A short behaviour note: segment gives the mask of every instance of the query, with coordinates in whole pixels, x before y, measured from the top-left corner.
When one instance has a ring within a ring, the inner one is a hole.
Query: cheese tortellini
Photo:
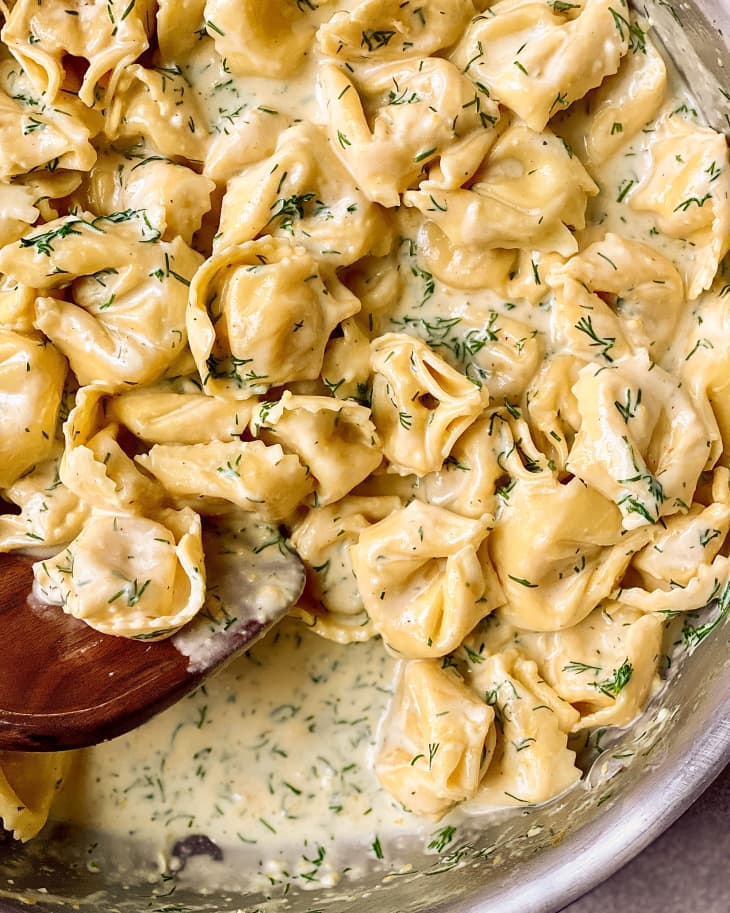
[[[482,663],[471,667],[469,681],[471,688],[483,696],[486,704],[492,707],[498,724],[494,756],[472,800],[464,805],[465,810],[472,813],[492,807],[538,804],[565,791],[579,779],[580,772],[575,763],[575,754],[567,745],[569,731],[578,718],[578,712],[568,704],[563,704],[559,696],[541,677],[534,662],[519,656],[514,649],[488,656]]]
[[[625,0],[618,0],[619,12],[612,8],[612,0],[587,0],[579,4],[544,3],[539,0],[502,0],[489,8],[489,13],[475,19],[455,51],[454,60],[473,80],[483,82],[498,99],[513,110],[534,130],[543,130],[551,117],[569,106],[618,70],[621,58],[636,40]]]
[[[611,593],[628,565],[633,551],[645,544],[649,535],[638,533],[631,537],[624,534],[619,510],[598,492],[575,478],[566,484],[558,484],[551,478],[544,480],[537,475],[534,480],[521,479],[512,489],[489,541],[490,553],[507,599],[501,614],[515,625],[530,630],[556,630],[576,625],[603,599]]]
[[[386,643],[404,657],[425,658],[442,656],[454,650],[478,622],[504,601],[501,589],[488,560],[478,552],[489,530],[490,515],[473,520],[465,518],[439,507],[414,501],[404,509],[395,512],[362,532],[351,552],[353,567],[365,608]]]
[[[37,91],[44,94],[52,104],[62,90],[67,73],[65,57],[84,58],[89,63],[78,91],[79,99],[89,107],[93,106],[102,78],[108,75],[107,94],[112,95],[118,81],[137,57],[149,47],[149,30],[155,4],[150,0],[137,0],[130,6],[126,0],[93,0],[89,3],[72,0],[46,0],[41,17],[36,0],[21,0],[14,4],[2,30],[2,40],[21,64]]]
[[[31,753],[2,751],[0,755],[0,819],[6,830],[10,831],[17,840],[26,841],[37,835],[46,822],[54,796],[62,786],[70,761],[69,753]]]
[[[0,328],[0,468],[0,488],[8,488],[36,464],[51,456],[67,368],[65,360],[55,347],[38,334],[27,335]]]
[[[730,248],[730,159],[725,138],[709,129],[697,127],[673,116],[662,120],[650,148],[651,168],[630,198],[630,206],[635,210],[652,214],[660,231],[672,237],[685,239],[695,250],[688,271],[688,295],[691,300],[711,285],[720,262]]]
[[[306,589],[291,614],[314,632],[354,651],[381,647],[399,661],[391,701],[372,759],[381,784],[404,809],[436,820],[460,803],[470,813],[540,804],[568,790],[581,776],[573,749],[591,727],[629,726],[661,685],[661,654],[701,641],[717,623],[691,627],[670,647],[663,639],[668,619],[716,603],[718,624],[730,599],[730,272],[730,164],[725,138],[705,126],[626,0],[418,0],[180,0],[19,0],[4,5],[0,82],[0,549],[33,556],[35,599],[110,636],[181,643],[234,617],[240,586],[221,569],[235,565],[249,527],[259,536],[245,557],[269,583],[294,549],[306,568]],[[41,829],[65,766],[57,756],[0,756],[0,819],[23,841]]]
[[[332,144],[343,163],[372,200],[386,206],[398,206],[400,196],[437,157],[443,181],[450,187],[458,187],[471,176],[494,141],[492,128],[499,118],[498,106],[489,97],[482,97],[452,63],[439,57],[382,65],[368,72],[360,81],[359,92],[346,73],[333,65],[323,65],[320,78],[326,99]]]
[[[136,212],[128,210],[98,217],[89,213],[65,216],[27,234],[16,243],[0,250],[0,270],[39,293],[35,306],[35,325],[67,358],[80,383],[110,382],[120,387],[151,382],[157,379],[183,350],[186,342],[185,315],[190,281],[202,257],[177,236],[172,242],[149,243],[160,235]]]
[[[402,664],[401,676],[385,734],[385,741],[376,763],[376,772],[380,781],[404,807],[437,820],[454,804],[474,797],[492,758],[495,744],[494,709],[471,692],[451,669],[444,669],[434,660],[411,660]]]
[[[577,251],[577,244],[570,228],[584,228],[587,198],[598,193],[598,188],[578,159],[549,131],[540,133],[519,122],[511,125],[498,139],[474,176],[468,189],[443,189],[440,179],[423,181],[418,189],[403,194],[404,204],[415,207],[444,232],[452,243],[458,246],[474,244],[486,249],[525,248],[568,255]]]
[[[385,454],[395,472],[415,472],[420,475],[440,469],[457,439],[479,415],[486,402],[480,390],[426,346],[407,334],[385,334],[374,341],[371,353],[371,367],[374,372],[372,409],[375,424],[383,438]]]
[[[46,559],[35,566],[36,590],[39,598],[48,603],[62,606],[63,610],[102,632],[146,641],[168,636],[193,618],[204,604],[205,582],[200,517],[191,510],[161,511],[156,520],[129,514],[92,513],[81,532],[65,549],[52,559]]]
[[[211,257],[196,274],[192,284],[187,320],[190,343],[206,392],[229,394],[243,399],[288,382],[316,379],[322,368],[325,347],[332,332],[339,323],[359,310],[359,302],[333,273],[321,274],[319,265],[304,247],[283,238],[266,237],[229,247]]]

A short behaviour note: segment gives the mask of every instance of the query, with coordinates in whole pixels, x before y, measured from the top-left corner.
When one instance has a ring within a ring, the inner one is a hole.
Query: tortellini
[[[618,315],[625,335],[631,338],[634,345],[646,348],[654,362],[660,363],[675,335],[684,300],[684,289],[681,276],[671,262],[649,245],[628,241],[615,234],[607,233],[604,239],[591,245],[569,260],[565,267],[551,270],[548,281],[557,285],[561,276],[576,281],[585,290],[609,300]]]
[[[491,518],[488,514],[473,521],[436,506],[414,502],[361,532],[358,543],[351,548],[352,564],[365,608],[385,642],[401,656],[409,658],[426,658],[442,656],[456,648],[477,623],[503,601],[502,592],[487,557],[478,552],[488,532]]]
[[[696,576],[700,566],[711,562],[722,547],[730,528],[730,486],[727,468],[722,467],[716,470],[713,486],[713,503],[707,506],[694,503],[687,514],[677,514],[668,519],[663,526],[657,528],[651,541],[632,558],[631,567],[639,576],[644,588],[669,590],[674,587],[686,587]]]
[[[619,507],[626,530],[653,523],[680,510],[687,511],[695,487],[710,455],[712,428],[708,430],[680,383],[658,366],[651,364],[645,354],[638,354],[607,371],[588,365],[582,369],[573,388],[581,423],[568,459],[568,470]]]
[[[205,115],[190,87],[178,68],[172,72],[168,69],[148,69],[138,64],[124,68],[107,114],[105,131],[112,140],[146,138],[159,153],[170,158],[181,158],[197,162],[204,161],[209,140]]]
[[[603,599],[610,595],[629,563],[632,553],[647,542],[650,534],[640,532],[629,537],[622,528],[620,512],[610,501],[575,478],[564,485],[537,475],[534,480],[520,479],[514,486],[489,538],[489,551],[506,597],[506,603],[501,610],[502,616],[518,627],[538,631],[558,630],[577,624]]]
[[[10,831],[15,838],[24,842],[37,835],[46,822],[54,796],[62,785],[70,764],[70,754],[57,752],[36,752],[32,753],[9,751],[2,751],[0,755],[0,818],[6,830]]]
[[[65,361],[56,348],[37,334],[23,334],[0,328],[0,489],[9,487],[37,464],[51,456],[67,367]]]
[[[397,206],[402,192],[412,185],[427,166],[437,158],[445,186],[455,188],[471,177],[495,138],[491,128],[499,118],[498,106],[487,97],[479,94],[453,64],[439,57],[381,65],[369,71],[354,85],[347,73],[333,65],[322,65],[319,76],[326,100],[332,145],[341,160],[370,199],[385,206]]]
[[[104,396],[110,391],[101,385],[84,387],[76,393],[75,404],[64,426],[65,449],[60,463],[59,476],[66,487],[87,504],[100,510],[140,514],[158,510],[162,506],[163,492],[157,484],[140,471],[118,443],[119,426],[108,423],[104,411]]]
[[[532,0],[502,0],[489,8],[489,13],[474,20],[453,55],[455,61],[473,80],[483,82],[496,97],[514,111],[534,130],[542,131],[550,118],[569,106],[618,70],[620,61],[631,43],[640,51],[643,40],[632,26],[626,0],[616,0],[617,11],[612,6],[615,0],[586,0],[581,4],[553,4]]]
[[[373,420],[383,439],[384,452],[393,470],[403,473],[415,472],[420,475],[441,469],[456,440],[475,421],[485,404],[485,398],[477,387],[445,362],[427,346],[407,334],[391,333],[378,338],[372,343],[371,366],[375,373],[372,398]]]
[[[306,468],[295,454],[285,454],[280,445],[267,446],[261,441],[246,442],[235,440],[228,442],[212,442],[189,445],[181,444],[157,444],[146,454],[139,455],[136,459],[139,464],[156,478],[173,497],[186,499],[203,512],[207,512],[206,502],[227,501],[246,511],[256,512],[271,522],[282,520],[292,514],[296,507],[314,489],[314,481]]]
[[[513,444],[511,437],[506,444],[509,428],[493,414],[488,417],[480,418],[458,438],[441,469],[423,476],[416,491],[418,498],[475,520],[485,513],[494,513],[496,508],[496,482],[504,476],[505,470],[500,463],[500,455],[507,452]]]
[[[542,678],[553,688],[560,699],[569,703],[579,711],[581,717],[572,724],[573,731],[595,726],[623,726],[629,724],[642,708],[653,685],[661,650],[661,642],[665,619],[662,615],[642,613],[608,600],[579,623],[568,629],[547,633],[520,633],[521,648],[536,660]]]
[[[374,59],[379,61],[397,59],[403,56],[424,56],[454,43],[468,21],[484,4],[479,0],[424,0],[415,7],[400,0],[359,0],[351,11],[335,13],[318,31],[317,38],[320,50],[323,54],[346,60]]]
[[[278,78],[286,77],[295,71],[302,62],[314,37],[315,23],[310,14],[320,4],[294,3],[285,0],[205,0],[205,20],[208,33],[212,38],[219,54],[228,61],[232,72],[241,76],[256,76],[263,72]]]
[[[380,209],[369,201],[363,192],[348,179],[347,173],[334,152],[330,150],[324,130],[307,122],[292,126],[280,135],[274,153],[255,164],[249,165],[229,181],[221,210],[220,230],[216,240],[216,248],[224,248],[267,234],[292,240],[306,249],[313,257],[334,268],[349,265],[367,254],[387,252],[390,240],[390,228]]]
[[[365,497],[349,496],[329,506],[311,509],[292,532],[292,544],[308,567],[307,598],[293,611],[323,636],[341,643],[347,643],[369,639],[377,633],[365,610],[352,566],[351,546],[357,543],[361,532],[401,507],[401,499],[395,496]]]
[[[695,320],[686,339],[681,366],[681,376],[684,384],[691,392],[696,408],[701,409],[703,403],[708,403],[711,408],[711,415],[716,420],[721,440],[721,452],[712,451],[712,458],[718,458],[723,465],[730,463],[730,398],[728,394],[730,382],[730,354],[726,346],[720,343],[730,330],[730,298],[725,286],[719,282],[701,301],[697,308]]]
[[[89,107],[93,106],[103,77],[108,76],[106,95],[112,95],[120,78],[130,65],[149,45],[148,37],[155,4],[150,0],[137,0],[130,6],[128,0],[96,0],[87,3],[76,0],[45,0],[41,18],[36,0],[20,0],[13,5],[2,31],[2,39],[27,72],[37,90],[45,95],[50,103],[54,103],[63,86],[66,73],[64,66],[66,56],[82,58],[89,62],[77,94],[82,102]]]
[[[494,709],[471,692],[452,669],[444,669],[434,660],[414,660],[403,663],[390,717],[386,726],[384,744],[376,761],[376,773],[381,783],[405,808],[437,820],[455,803],[474,797],[492,758],[495,744]]]
[[[587,198],[598,193],[598,188],[578,159],[550,132],[537,133],[522,123],[513,123],[497,140],[467,189],[443,190],[439,180],[423,181],[418,190],[405,192],[402,199],[407,206],[413,206],[442,229],[455,246],[475,245],[489,249],[524,247],[568,255],[577,251],[577,243],[569,228],[584,228]]]
[[[318,378],[323,363],[325,346],[336,325],[359,310],[359,302],[333,274],[323,276],[316,262],[305,248],[286,239],[266,237],[226,248],[215,254],[198,271],[192,283],[187,319],[190,344],[206,392],[225,394],[244,399],[283,383]]]
[[[174,60],[191,51],[200,39],[200,30],[203,26],[206,0],[157,0],[156,27],[156,35],[161,57],[166,61]]]
[[[526,392],[525,399],[526,411],[535,441],[542,451],[549,455],[557,472],[565,471],[569,452],[581,420],[576,398],[573,392],[579,370],[584,366],[584,361],[569,354],[558,354],[549,359],[535,376]]]
[[[148,243],[158,235],[148,227],[140,213],[127,210],[99,217],[88,213],[66,216],[45,225],[0,250],[0,271],[39,291],[70,290],[72,301],[59,297],[38,297],[35,324],[66,356],[80,383],[109,382],[122,386],[152,382],[158,378],[184,348],[186,340],[185,315],[190,282],[202,257],[177,237],[172,242]]]
[[[205,572],[200,519],[192,510],[186,508],[180,511],[162,510],[155,520],[131,514],[94,513],[79,534],[59,555],[34,565],[35,586],[38,597],[45,602],[62,606],[64,611],[82,620],[100,632],[146,641],[168,637],[194,617],[203,605],[205,594]]]
[[[689,298],[693,299],[711,285],[719,264],[730,247],[730,162],[727,145],[723,136],[709,129],[695,126],[680,118],[670,116],[663,120],[657,130],[650,148],[651,165],[647,175],[630,197],[629,205],[636,210],[653,214],[659,230],[670,236],[684,239],[694,247],[687,281]]]
[[[189,245],[192,241],[194,233],[201,227],[202,219],[211,207],[210,195],[215,186],[211,180],[186,167],[153,155],[140,158],[110,153],[99,158],[89,176],[88,205],[95,212],[116,212],[128,210],[144,210],[146,219],[151,225],[150,234],[157,232],[167,242],[179,236]]]
[[[40,214],[35,205],[36,198],[32,189],[21,185],[5,184],[0,184],[0,212],[2,216],[2,224],[0,228],[0,247],[10,243],[19,239],[36,220]],[[3,324],[7,326],[7,319],[3,319]]]
[[[20,513],[0,515],[0,553],[6,551],[62,548],[78,535],[89,513],[89,507],[64,485],[59,476],[59,453],[56,453],[5,489],[3,493],[3,499],[20,508]]]
[[[212,441],[232,441],[244,432],[251,417],[252,403],[229,398],[198,393],[182,393],[142,388],[110,398],[105,405],[105,414],[110,421],[122,424],[141,440],[154,444],[179,443],[185,444],[206,443]]]
[[[91,168],[96,159],[96,152],[90,141],[91,133],[90,126],[77,116],[77,112],[72,105],[66,104],[60,107],[46,108],[39,100],[31,99],[33,104],[25,105],[0,90],[0,178],[5,180],[45,166],[85,170]]]
[[[565,115],[558,115],[552,122],[553,129],[566,139],[590,170],[595,171],[643,128],[656,115],[662,104],[667,84],[667,71],[663,58],[651,43],[647,42],[643,53],[630,53],[623,58],[619,70],[581,100],[572,105]]]
[[[382,461],[382,446],[367,408],[351,401],[339,401],[330,397],[296,396],[287,391],[277,403],[263,403],[254,409],[251,421],[252,432],[269,444],[281,444],[284,449],[296,453],[316,483],[314,494],[315,504],[324,506],[340,499],[375,470]],[[343,472],[343,466],[347,466],[347,472]]]
[[[567,735],[579,715],[569,704],[564,704],[550,686],[543,681],[534,662],[521,658],[514,650],[487,656],[483,662],[470,668],[468,684],[494,709],[497,735],[494,755],[473,799],[464,805],[464,810],[472,813],[495,807],[522,806],[541,803],[565,791],[579,779],[580,771],[575,764],[575,754],[567,746]]]

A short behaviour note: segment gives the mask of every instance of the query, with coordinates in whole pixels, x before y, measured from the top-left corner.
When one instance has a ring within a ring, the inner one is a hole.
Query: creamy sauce
[[[335,843],[358,836],[367,843],[422,826],[414,816],[406,814],[379,787],[371,770],[379,723],[391,695],[394,664],[378,640],[342,647],[312,635],[301,623],[285,622],[254,648],[189,697],[133,733],[80,753],[55,810],[55,816],[112,834],[143,839],[168,860],[175,842],[193,834],[205,834],[219,845],[249,848],[262,873],[274,876],[281,869],[296,874],[311,871],[318,845],[329,851]],[[318,880],[327,872],[327,866],[317,866]]]

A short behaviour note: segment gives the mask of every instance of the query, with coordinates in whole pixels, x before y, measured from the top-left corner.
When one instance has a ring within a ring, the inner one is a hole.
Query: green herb
[[[419,163],[430,157],[436,153],[438,148],[434,147],[431,148],[418,153],[414,158],[414,163]]]
[[[48,257],[54,251],[53,242],[58,239],[63,239],[72,235],[81,235],[80,226],[85,225],[101,232],[97,227],[76,216],[71,216],[67,221],[55,228],[39,234],[20,239],[20,248],[35,247],[37,253]]]
[[[629,192],[634,185],[636,181],[630,179],[620,184],[619,192],[616,198],[617,202],[623,202]]]
[[[368,30],[362,31],[361,47],[366,47],[369,52],[379,49],[387,45],[396,33],[394,30]]]
[[[411,270],[413,275],[423,280],[425,284],[421,300],[418,306],[421,307],[432,297],[435,291],[435,281],[432,274],[416,265],[412,265]]]
[[[268,224],[279,218],[279,225],[282,230],[291,232],[294,220],[305,216],[305,206],[315,198],[316,194],[312,192],[302,194],[295,194],[290,197],[277,199],[271,207],[272,213]]]
[[[730,610],[730,583],[726,584],[724,589],[719,594],[719,582],[715,588],[715,592],[709,601],[717,600],[718,614],[714,619],[701,625],[695,626],[685,621],[682,633],[684,644],[688,649],[693,650],[720,625]]]
[[[432,833],[432,838],[428,845],[428,849],[434,849],[441,853],[445,848],[445,847],[453,841],[456,830],[455,826],[445,826]]]
[[[600,347],[602,352],[598,353],[609,362],[613,362],[613,358],[608,354],[615,344],[615,337],[610,337],[602,338],[596,332],[593,326],[591,316],[582,316],[574,327],[586,335],[592,340],[591,347]]]
[[[533,737],[527,737],[517,741],[513,741],[512,743],[515,750],[518,753],[529,748],[531,743],[535,743],[536,739]]]
[[[151,582],[150,578],[140,586],[136,577],[132,582],[128,580],[120,590],[107,600],[108,605],[114,602],[123,596],[128,607],[134,607],[141,599]]]
[[[625,402],[621,404],[618,400],[613,403],[627,424],[630,419],[635,417],[642,398],[642,392],[640,388],[637,392],[636,398],[632,404],[632,391],[627,388]]]
[[[646,36],[640,25],[636,22],[632,23],[625,17],[614,9],[609,7],[615,26],[619,33],[622,40],[628,41],[630,50],[634,53],[641,52],[646,54]]]
[[[681,202],[674,208],[673,212],[681,211],[685,212],[689,209],[691,205],[695,205],[699,208],[702,208],[707,200],[712,199],[712,194],[708,192],[702,198],[694,197],[690,197]]]
[[[239,454],[233,463],[229,460],[227,461],[225,466],[219,466],[216,471],[221,477],[229,479],[235,479],[240,478],[239,466],[242,458],[242,454]]]
[[[601,682],[595,681],[590,683],[602,693],[609,697],[616,698],[629,682],[633,673],[633,666],[627,657],[619,668],[614,670],[609,678]]]
[[[579,9],[580,5],[567,2],[564,0],[548,0],[548,5],[557,13],[565,13],[572,9]]]
[[[597,673],[601,671],[601,667],[586,664],[579,661],[570,661],[563,667],[562,671],[571,672],[571,673],[580,674],[587,671],[591,671],[597,674]]]
[[[31,115],[30,114],[26,123],[23,128],[23,134],[27,135],[31,134],[37,130],[46,128],[47,124],[44,122]]]
[[[623,508],[626,514],[636,513],[640,515],[649,523],[654,524],[658,518],[653,516],[645,505],[634,496],[626,495],[618,501],[618,506]]]
[[[512,580],[517,583],[528,588],[537,588],[539,585],[531,582],[526,579],[517,577],[510,574],[506,575]]]
[[[257,373],[252,368],[242,374],[240,369],[251,363],[254,359],[248,358],[239,358],[232,355],[226,358],[219,359],[211,355],[206,362],[208,373],[204,379],[203,384],[207,384],[210,379],[230,379],[240,388],[259,386],[258,382],[267,380],[267,375]]]
[[[431,770],[433,762],[440,747],[440,743],[428,743],[428,751],[429,755],[428,760],[428,764],[429,770]]]
[[[417,103],[420,99],[416,92],[409,92],[407,88],[401,92],[395,78],[394,81],[395,90],[390,90],[388,98],[388,104],[391,105],[412,104]]]

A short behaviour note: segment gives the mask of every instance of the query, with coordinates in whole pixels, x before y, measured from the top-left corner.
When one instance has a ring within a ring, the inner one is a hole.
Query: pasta
[[[660,686],[667,619],[712,604],[716,621],[730,605],[730,482],[729,329],[730,165],[725,138],[702,125],[640,20],[622,0],[419,0],[76,2],[17,0],[3,7],[0,92],[0,551],[33,554],[36,597],[105,634],[150,641],[173,636],[192,621],[229,620],[214,571],[221,556],[295,550],[306,567],[306,588],[291,617],[344,650],[331,674],[368,649],[398,659],[395,685],[377,685],[390,700],[372,760],[379,783],[400,807],[436,821],[460,805],[468,814],[545,803],[579,781],[574,739],[589,728],[630,726]],[[59,756],[0,755],[0,819],[21,840],[41,829],[66,768]],[[339,693],[320,703],[340,723]],[[291,723],[318,736],[319,716]],[[286,703],[269,714],[297,716],[300,704]],[[375,724],[352,747],[373,745]],[[699,643],[716,622],[685,637]],[[254,549],[244,545],[250,527],[260,536]],[[293,803],[304,791],[286,779]],[[315,685],[327,677],[306,667]]]

